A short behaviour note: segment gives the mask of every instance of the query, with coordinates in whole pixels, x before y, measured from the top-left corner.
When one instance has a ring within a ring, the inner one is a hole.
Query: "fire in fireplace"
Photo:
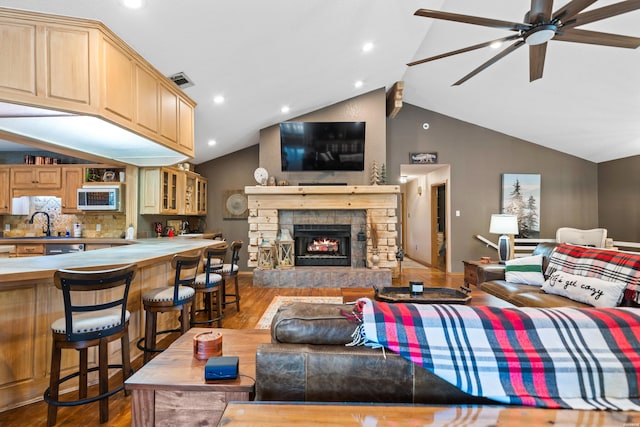
[[[330,225],[314,224],[299,224],[294,226],[295,256],[295,265],[300,266],[351,266],[351,256],[350,252],[351,248],[351,225],[335,224]]]

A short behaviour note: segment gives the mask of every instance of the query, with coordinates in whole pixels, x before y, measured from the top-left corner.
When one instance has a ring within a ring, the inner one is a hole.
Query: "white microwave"
[[[119,186],[86,186],[77,190],[77,205],[79,210],[94,211],[121,211],[121,190]]]

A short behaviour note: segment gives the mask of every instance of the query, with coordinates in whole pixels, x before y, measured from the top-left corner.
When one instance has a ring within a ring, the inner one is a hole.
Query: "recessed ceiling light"
[[[216,140],[212,139],[208,141],[208,145],[211,146],[212,146],[216,145]]]
[[[126,7],[133,9],[137,9],[141,8],[144,4],[144,0],[122,0],[122,4]]]
[[[371,42],[368,42],[363,45],[362,50],[364,52],[368,52],[372,50],[374,46],[375,45]]]
[[[359,80],[354,83],[355,88],[359,88],[363,86],[363,81]]]
[[[289,112],[290,111],[290,107],[288,106],[283,106],[281,109],[281,113],[285,114]]]
[[[214,97],[213,100],[215,104],[220,104],[224,103],[225,99],[224,96],[220,95],[218,95]]]

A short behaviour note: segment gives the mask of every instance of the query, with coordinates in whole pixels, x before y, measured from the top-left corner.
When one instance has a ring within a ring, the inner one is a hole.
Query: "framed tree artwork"
[[[540,232],[540,210],[541,178],[541,174],[502,174],[502,192],[501,213],[516,215],[518,219],[519,234],[515,237],[522,238],[539,238]]]

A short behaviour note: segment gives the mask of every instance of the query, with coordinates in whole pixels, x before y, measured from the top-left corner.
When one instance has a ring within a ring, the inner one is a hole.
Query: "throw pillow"
[[[536,255],[505,261],[505,279],[507,282],[533,285],[541,287],[545,280],[542,271],[543,255]]]
[[[619,305],[626,287],[626,283],[607,281],[598,278],[573,275],[556,270],[542,286],[542,290],[548,293],[560,295],[576,301],[588,304],[598,308],[615,307]]]

